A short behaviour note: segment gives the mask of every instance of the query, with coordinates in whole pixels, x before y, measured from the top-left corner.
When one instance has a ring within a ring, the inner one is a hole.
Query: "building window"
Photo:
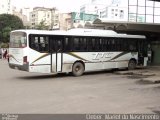
[[[145,7],[138,7],[138,14],[145,14]]]
[[[29,47],[37,51],[42,52],[47,52],[49,49],[49,44],[48,46],[49,41],[49,37],[47,36],[42,36],[34,35],[30,35],[29,38]]]
[[[155,2],[148,0],[146,0],[146,6],[151,7],[153,7],[153,3]],[[139,0],[139,1],[140,1],[141,0]]]
[[[129,0],[129,5],[137,5],[137,0]]]
[[[145,6],[145,0],[138,0],[138,6]]]
[[[146,15],[146,22],[153,23],[153,15]]]

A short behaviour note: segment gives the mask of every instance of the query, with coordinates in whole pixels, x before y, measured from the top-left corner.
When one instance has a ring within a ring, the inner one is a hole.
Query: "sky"
[[[11,0],[12,5],[15,6],[17,7],[15,8],[20,8],[29,7],[33,8],[34,7],[47,7],[51,8],[54,7],[59,8],[57,9],[63,12],[66,12],[79,11],[81,5],[82,6],[83,4],[90,3],[91,0]]]

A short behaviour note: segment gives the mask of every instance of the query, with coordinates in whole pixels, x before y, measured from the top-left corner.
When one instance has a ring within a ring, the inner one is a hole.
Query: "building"
[[[160,2],[156,1],[146,0],[128,0],[128,21],[134,22],[138,22],[153,23],[160,23]]]
[[[68,30],[72,28],[72,13],[61,13],[59,16],[59,29],[62,30]]]
[[[151,47],[152,53],[151,64],[154,65],[160,65],[160,24],[160,1],[158,3],[158,0],[127,0],[128,7],[128,17],[127,21],[108,21],[107,19],[103,18],[96,19],[93,23],[95,24],[93,25],[100,27],[104,29],[112,29],[118,32],[123,33],[132,34],[136,34],[145,35],[147,38],[148,44],[149,42]],[[148,46],[144,46],[147,48],[148,48]]]
[[[127,5],[125,6],[122,5],[120,0],[110,0],[106,2],[106,0],[91,0],[93,1],[89,4],[86,4],[82,6],[81,7],[80,12],[86,13],[89,14],[96,14],[100,17],[98,18],[105,18],[109,20],[115,20],[126,21],[128,18],[128,8],[127,8],[128,6]]]
[[[112,2],[112,0],[107,1],[105,0],[92,0],[91,3],[85,4],[81,6],[80,11],[82,13],[91,14],[95,14],[99,15],[99,11],[103,9],[107,6],[111,4]]]
[[[98,15],[100,10],[105,8],[106,5],[102,4],[96,4],[92,3],[90,4],[86,4],[82,6],[81,5],[80,11],[81,13],[92,14],[97,14]]]
[[[12,10],[11,12],[11,0],[0,0],[0,14],[11,14]]]
[[[96,14],[88,14],[81,12],[83,13],[79,12],[81,13],[77,12],[72,12],[71,14],[71,18],[72,28],[92,28],[93,26],[92,27],[92,23],[97,17],[98,19],[98,15]]]
[[[59,13],[56,8],[49,8],[39,7],[35,7],[31,13],[30,11],[30,16],[31,28],[34,29],[41,23],[44,22],[45,26],[49,29],[58,29],[59,27]]]
[[[25,7],[21,9],[23,10],[22,11],[25,16],[27,16],[27,21],[31,20],[29,19],[30,15],[30,12],[34,11],[29,7]]]
[[[30,26],[30,23],[28,19],[29,19],[27,15],[24,14],[23,9],[17,10],[16,7],[13,7],[12,10],[12,14],[18,16],[22,21],[24,26],[27,28]]]
[[[93,14],[89,14],[76,12],[72,12],[70,13],[61,13],[59,17],[59,29],[62,30],[68,30],[72,28],[93,28],[92,22],[97,18],[98,18],[98,15]]]
[[[100,10],[99,18],[105,18],[109,20],[109,21],[111,20],[114,21],[112,20],[117,21],[127,21],[128,19],[128,8],[126,7],[113,6],[109,6],[107,7],[103,8],[105,9]]]

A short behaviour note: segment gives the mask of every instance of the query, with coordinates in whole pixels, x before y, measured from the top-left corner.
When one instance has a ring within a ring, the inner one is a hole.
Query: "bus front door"
[[[56,37],[54,35],[50,41],[50,45],[51,57],[51,72],[55,73],[63,71],[62,70],[62,37]]]

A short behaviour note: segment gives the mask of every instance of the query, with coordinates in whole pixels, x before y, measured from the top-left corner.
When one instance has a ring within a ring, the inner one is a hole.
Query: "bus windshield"
[[[11,32],[10,39],[10,47],[13,48],[23,48],[27,46],[26,33],[22,32],[13,32],[12,34]]]

